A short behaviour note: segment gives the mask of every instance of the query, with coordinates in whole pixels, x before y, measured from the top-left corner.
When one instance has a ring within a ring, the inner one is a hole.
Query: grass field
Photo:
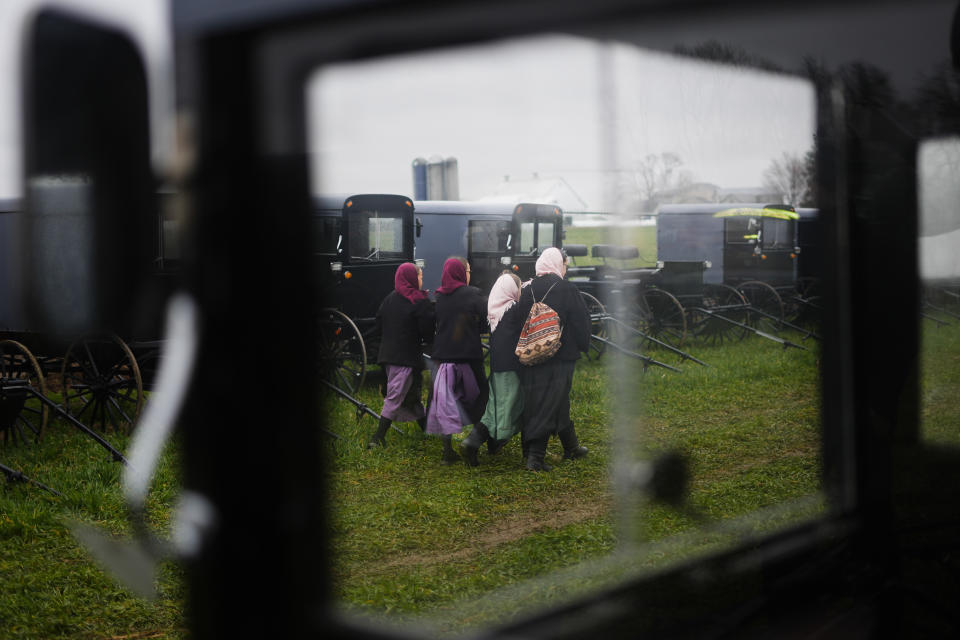
[[[684,363],[680,374],[654,368],[644,373],[614,355],[578,364],[573,397],[573,416],[590,456],[577,462],[561,461],[559,444],[552,440],[547,457],[556,466],[551,473],[535,474],[522,470],[517,440],[494,458],[481,453],[481,467],[441,466],[439,441],[421,435],[416,425],[399,425],[405,434],[390,432],[388,448],[369,452],[364,445],[375,424],[369,416],[357,423],[352,406],[331,400],[329,428],[342,438],[328,441],[332,503],[335,593],[347,612],[397,621],[412,618],[433,626],[435,634],[503,620],[539,606],[735,542],[747,533],[779,527],[817,512],[820,464],[816,350],[786,350],[774,343],[752,338],[740,344],[689,349],[710,368]],[[119,485],[121,469],[93,441],[62,425],[54,425],[38,447],[0,447],[0,460],[61,491],[62,499],[26,484],[0,484],[0,576],[4,582],[0,608],[0,638],[187,638],[183,620],[184,584],[180,569],[170,562],[160,566],[157,601],[145,601],[113,583],[71,536],[68,523],[79,520],[118,535],[129,535]],[[923,382],[924,436],[932,442],[958,444],[955,416],[960,415],[960,327],[925,326]],[[617,494],[612,471],[618,461],[648,461],[667,451],[682,453],[690,463],[689,493],[680,508],[652,502],[638,493]],[[176,443],[165,454],[149,501],[151,524],[165,534],[179,487]],[[380,398],[373,381],[362,394],[378,410]],[[125,438],[111,436],[123,448]]]

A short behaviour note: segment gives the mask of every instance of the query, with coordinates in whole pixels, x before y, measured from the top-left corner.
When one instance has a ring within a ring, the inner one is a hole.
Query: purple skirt
[[[465,363],[441,363],[437,369],[434,380],[432,397],[427,418],[427,434],[450,435],[461,432],[463,426],[472,423],[466,408],[474,404],[480,395],[480,390],[471,367]]]
[[[421,384],[414,384],[415,378],[420,376],[421,372],[408,366],[384,365],[387,377],[386,390],[383,408],[381,412],[382,416],[396,422],[410,422],[418,420],[425,415],[425,410],[420,397]],[[415,389],[415,393],[410,392]]]

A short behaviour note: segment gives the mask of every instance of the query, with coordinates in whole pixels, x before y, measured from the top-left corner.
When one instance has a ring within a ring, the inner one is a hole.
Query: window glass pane
[[[470,253],[485,252],[504,254],[506,250],[507,238],[511,224],[506,221],[469,221],[470,241]]]
[[[724,223],[725,229],[725,242],[728,244],[756,244],[760,235],[760,224],[758,218],[740,217],[726,219]]]
[[[313,217],[314,241],[314,251],[318,253],[334,255],[338,253],[338,245],[340,242],[340,219],[332,217]]]
[[[538,222],[538,247],[541,253],[546,248],[551,247],[555,245],[554,239],[555,229],[555,224],[548,222]]]
[[[350,225],[351,229],[350,248],[351,258],[356,258],[375,261],[387,259],[395,259],[403,256],[403,230],[402,217],[382,217],[379,211],[357,211],[350,213]]]
[[[555,468],[548,478],[527,472],[520,437],[509,439],[498,456],[479,449],[477,475],[441,463],[442,443],[411,423],[386,432],[387,452],[362,450],[376,428],[349,404],[330,399],[331,427],[349,443],[332,458],[336,592],[345,610],[370,614],[408,613],[452,633],[470,631],[632,576],[822,514],[818,377],[817,311],[815,283],[820,268],[791,254],[795,221],[715,217],[728,209],[757,208],[792,197],[778,187],[764,188],[764,172],[786,152],[802,160],[814,146],[814,94],[810,81],[692,58],[663,55],[625,44],[555,36],[324,68],[308,86],[314,184],[328,192],[406,194],[437,171],[416,172],[425,165],[439,170],[474,207],[452,206],[441,215],[422,215],[422,236],[443,237],[445,255],[470,255],[475,273],[508,269],[522,279],[532,278],[537,255],[557,242],[586,245],[588,254],[567,271],[589,315],[589,353],[574,364],[565,428],[571,424],[587,456],[571,459],[578,445],[550,438],[544,460]],[[348,244],[354,260],[370,259],[401,249],[399,226],[370,212],[351,213]],[[359,400],[379,412],[385,399],[373,381],[357,392]],[[443,260],[424,265],[425,282],[439,282]],[[524,204],[519,224],[476,218],[507,215]],[[473,429],[468,423],[452,435],[452,447],[462,447]],[[794,205],[816,214],[812,200],[794,191]],[[754,252],[760,235],[781,252]],[[424,374],[420,400],[426,403],[434,377]],[[794,180],[808,180],[807,165],[800,162]],[[380,274],[390,291],[395,269]],[[364,339],[375,345],[379,336],[364,327]],[[424,156],[435,148],[454,161]],[[360,327],[374,326],[369,318],[353,318]],[[512,256],[502,256],[511,232]],[[665,494],[658,479],[672,477]],[[559,402],[538,405],[553,412]]]
[[[764,249],[781,249],[791,250],[794,245],[794,236],[796,225],[796,221],[781,220],[766,218],[763,225],[763,238],[762,238]]]
[[[516,252],[525,255],[536,252],[535,231],[535,222],[523,222],[520,226],[520,232],[515,241],[516,245]]]

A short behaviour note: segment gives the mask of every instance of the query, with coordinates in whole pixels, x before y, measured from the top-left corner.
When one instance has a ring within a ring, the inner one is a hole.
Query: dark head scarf
[[[427,298],[427,293],[421,290],[418,283],[418,268],[415,264],[407,262],[400,265],[397,269],[395,275],[395,290],[401,295],[412,303],[416,303],[420,300]]]
[[[466,268],[459,258],[448,258],[444,264],[441,279],[441,287],[437,289],[437,293],[445,294],[450,294],[459,288],[466,285]]]

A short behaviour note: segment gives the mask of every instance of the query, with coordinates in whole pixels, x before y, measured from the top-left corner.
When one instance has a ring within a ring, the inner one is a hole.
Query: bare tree
[[[804,156],[784,152],[780,158],[774,158],[769,166],[763,173],[764,188],[782,195],[788,204],[798,206],[807,201],[810,190],[810,173]]]
[[[684,164],[680,156],[672,152],[665,152],[658,154],[648,154],[637,166],[633,173],[633,181],[642,201],[649,201],[654,199],[656,193],[685,186],[693,180],[688,172],[679,169]]]

